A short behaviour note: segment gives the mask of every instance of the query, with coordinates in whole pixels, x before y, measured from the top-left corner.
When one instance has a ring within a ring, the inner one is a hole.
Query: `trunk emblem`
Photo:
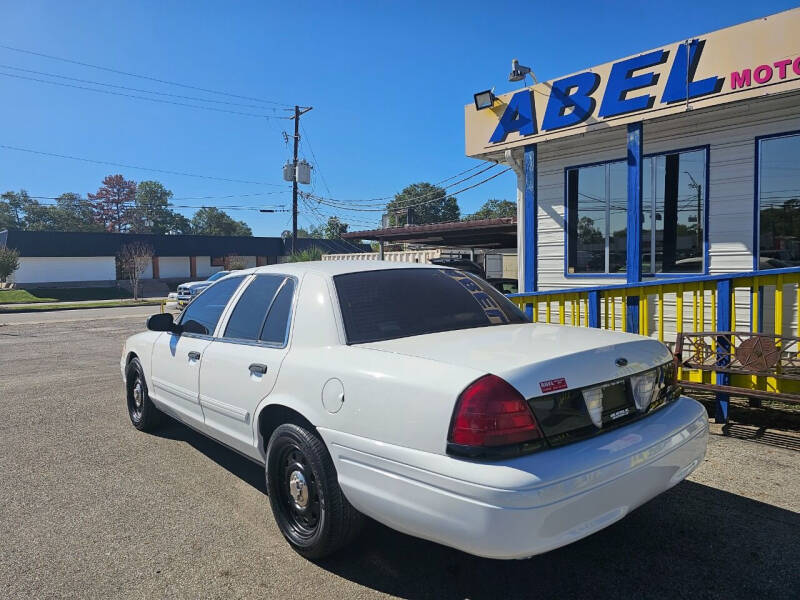
[[[615,362],[616,366],[621,367],[627,366],[628,362],[627,358],[622,357],[615,359]]]

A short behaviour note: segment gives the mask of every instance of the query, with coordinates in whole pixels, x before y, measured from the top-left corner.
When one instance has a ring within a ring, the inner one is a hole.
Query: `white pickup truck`
[[[178,307],[183,308],[197,295],[202,291],[208,287],[215,281],[227,275],[231,271],[218,271],[205,280],[184,283],[179,285],[177,289],[177,301]]]

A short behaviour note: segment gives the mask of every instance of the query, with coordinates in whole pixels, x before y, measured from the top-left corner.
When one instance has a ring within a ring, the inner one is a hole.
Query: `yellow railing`
[[[800,267],[764,272],[756,272],[653,281],[645,283],[615,285],[510,295],[510,299],[529,314],[533,321],[634,332],[656,338],[672,347],[681,332],[694,333],[710,331],[748,331],[798,336],[798,308],[800,304]],[[785,392],[800,392],[797,381],[752,376],[732,375],[730,383],[739,387]],[[716,381],[714,373],[684,370],[680,377],[693,381],[710,383]]]

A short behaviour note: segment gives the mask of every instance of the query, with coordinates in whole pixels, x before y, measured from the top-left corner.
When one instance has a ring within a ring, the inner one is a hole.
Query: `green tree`
[[[61,230],[59,226],[59,212],[55,206],[43,205],[33,199],[25,208],[25,229],[31,231],[57,231]]]
[[[19,268],[19,252],[15,249],[4,246],[0,246],[0,282],[6,282],[6,279]]]
[[[29,197],[28,193],[24,189],[18,192],[8,191],[1,195],[2,200],[0,203],[0,221],[3,225],[3,228],[23,230],[26,228],[26,214],[29,207],[35,201]]]
[[[455,198],[447,195],[444,188],[425,182],[410,185],[403,189],[400,193],[396,194],[393,200],[387,204],[387,211],[390,216],[390,223],[395,226],[405,225],[407,221],[408,211],[413,211],[412,223],[419,224],[452,221],[458,220],[460,216],[460,210]]]
[[[15,223],[12,211],[8,203],[4,200],[0,200],[0,231],[8,229],[13,229]]]
[[[62,194],[56,198],[56,205],[53,209],[55,213],[53,220],[57,231],[103,231],[102,226],[94,221],[94,210],[91,201],[83,198],[78,194],[69,192]]]
[[[470,220],[498,218],[509,217],[516,217],[517,211],[517,207],[515,203],[510,201],[497,199],[489,199],[474,213],[466,218]]]
[[[169,234],[185,234],[191,232],[191,225],[188,219],[170,208],[170,200],[173,194],[158,181],[143,181],[137,185],[134,203],[131,230],[138,233]]]
[[[341,221],[338,217],[332,216],[328,220],[321,228],[322,237],[326,239],[341,239],[342,235],[347,232],[349,225]]]
[[[194,215],[191,222],[192,233],[203,235],[234,236],[252,236],[252,231],[248,225],[242,221],[237,221],[232,218],[225,212],[213,207],[205,207],[198,210]]]
[[[577,236],[581,243],[586,244],[597,243],[603,241],[604,237],[602,232],[596,227],[594,220],[589,217],[584,216],[579,219],[577,225]]]

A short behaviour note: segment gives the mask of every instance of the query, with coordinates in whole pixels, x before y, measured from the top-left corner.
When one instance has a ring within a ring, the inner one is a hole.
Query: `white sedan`
[[[264,466],[273,515],[285,538],[303,556],[319,559],[353,539],[366,515],[397,530],[489,558],[519,558],[545,552],[587,536],[611,524],[689,475],[703,460],[709,431],[703,406],[679,393],[670,352],[656,340],[624,333],[531,323],[509,300],[480,278],[456,269],[425,265],[359,261],[334,261],[275,265],[231,273],[193,299],[176,323],[168,313],[152,316],[146,332],[128,338],[121,359],[129,416],[136,429],[151,430],[164,412]]]

